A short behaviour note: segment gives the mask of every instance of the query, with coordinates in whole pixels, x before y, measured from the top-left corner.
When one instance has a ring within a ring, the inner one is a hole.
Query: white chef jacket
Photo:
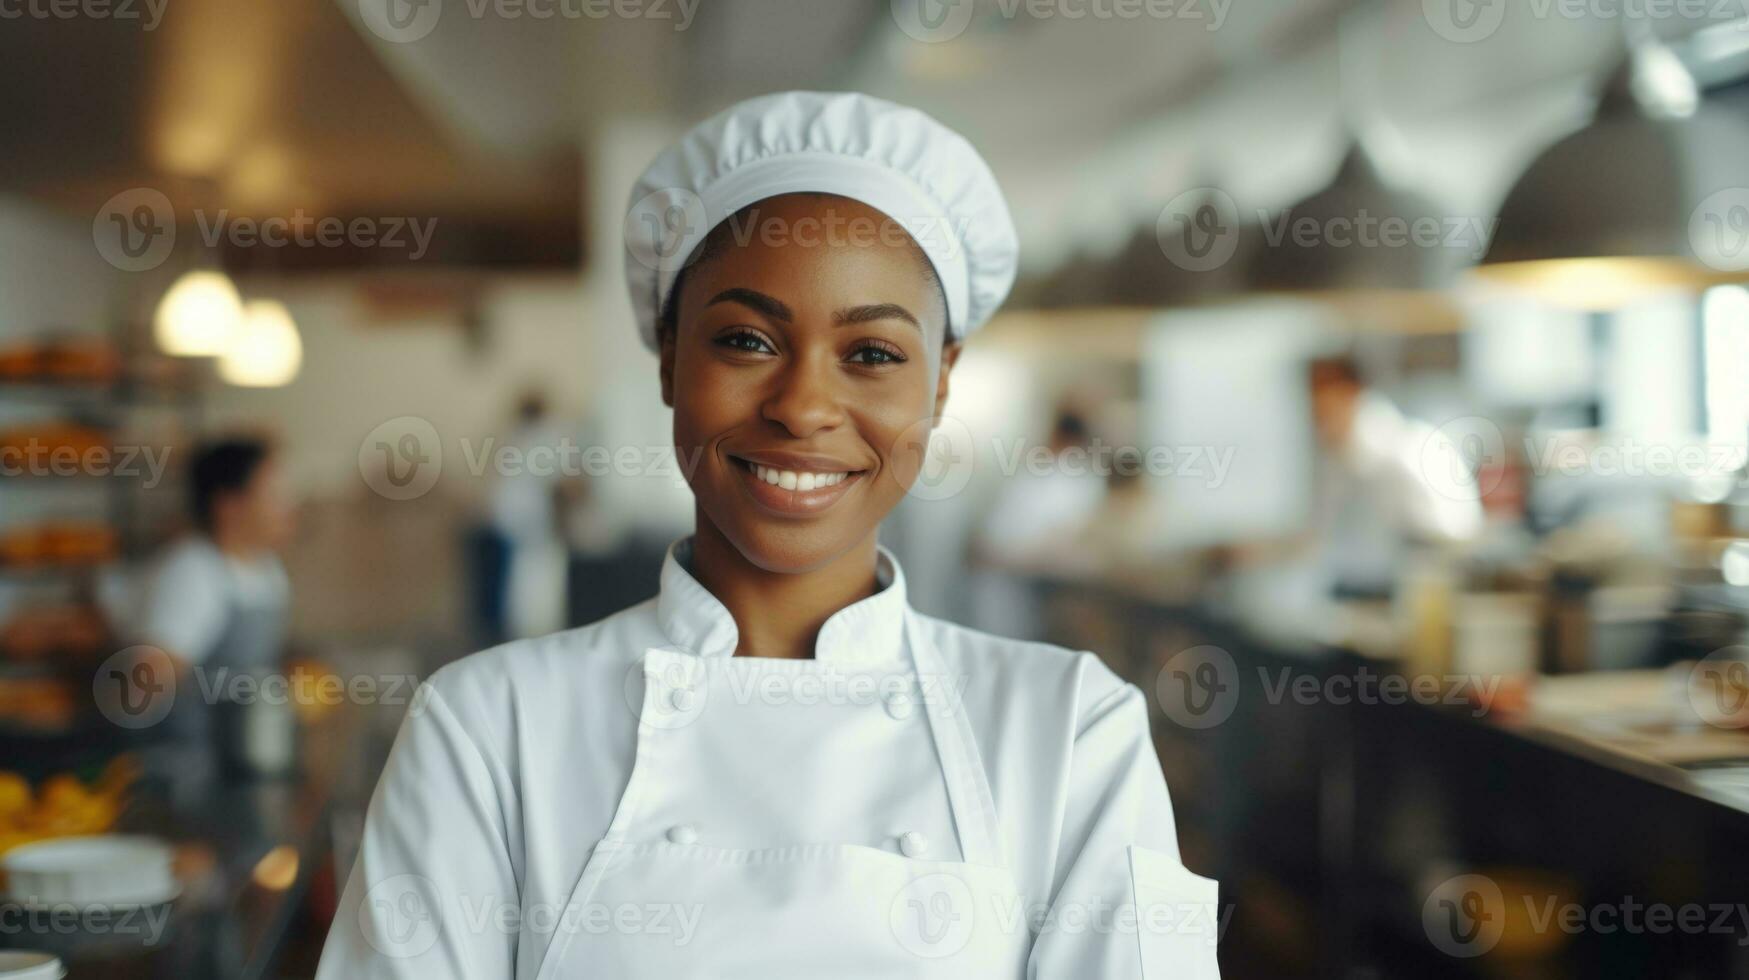
[[[905,903],[872,897],[873,915],[811,909],[794,878],[759,879],[762,870],[812,860],[806,879],[836,902],[887,872],[919,881],[1000,867],[1020,901],[975,910],[1013,957],[955,963],[948,977],[1215,978],[1215,882],[1188,873],[1179,859],[1172,808],[1151,740],[1146,698],[1090,653],[1000,638],[918,614],[907,603],[903,572],[889,550],[879,549],[880,592],[837,611],[821,628],[813,661],[734,657],[738,631],[728,610],[688,572],[690,538],[669,549],[656,597],[586,627],[504,645],[446,666],[426,683],[403,725],[369,809],[363,840],[322,957],[318,980],[541,980],[644,972],[628,933],[687,947],[682,976],[874,976],[856,941],[904,932]],[[635,863],[651,855],[696,862],[698,877],[665,878]],[[710,877],[724,868],[749,869],[746,889]],[[882,732],[879,754],[866,754],[853,732]],[[625,900],[660,884],[662,902]],[[590,904],[606,893],[621,898],[608,909]],[[909,654],[917,671],[896,688]]]

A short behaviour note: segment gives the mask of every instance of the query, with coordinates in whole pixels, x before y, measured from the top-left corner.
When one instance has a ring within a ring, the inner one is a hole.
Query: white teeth
[[[807,491],[832,486],[842,482],[849,476],[848,472],[822,473],[807,471],[789,471],[779,470],[757,464],[752,464],[753,471],[757,477],[766,483],[790,490]]]

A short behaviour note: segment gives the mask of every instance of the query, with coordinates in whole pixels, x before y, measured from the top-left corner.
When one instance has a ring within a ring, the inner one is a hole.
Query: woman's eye
[[[852,358],[855,363],[866,365],[889,364],[903,363],[906,359],[902,354],[884,347],[872,344],[868,344],[859,348],[852,353]]]
[[[737,350],[755,353],[774,352],[768,343],[759,335],[750,331],[738,331],[720,338],[717,342],[722,345]]]

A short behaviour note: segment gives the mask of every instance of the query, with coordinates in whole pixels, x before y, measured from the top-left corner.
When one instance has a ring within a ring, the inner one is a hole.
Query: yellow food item
[[[50,777],[42,786],[39,809],[51,813],[56,813],[78,809],[89,799],[90,794],[82,782],[75,776],[63,773]]]
[[[117,800],[139,775],[140,765],[137,758],[129,753],[117,756],[108,763],[102,771],[93,787],[94,791],[113,800]]]
[[[28,781],[15,772],[0,772],[0,821],[27,810],[33,805],[33,794]]]

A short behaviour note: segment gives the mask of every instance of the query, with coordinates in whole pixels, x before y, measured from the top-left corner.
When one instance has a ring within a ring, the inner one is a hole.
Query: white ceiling
[[[1458,214],[1488,213],[1529,157],[1585,118],[1594,80],[1618,59],[1624,31],[1644,27],[1671,37],[1700,26],[1691,20],[1623,21],[1618,0],[1588,0],[1580,17],[1569,0],[1506,3],[1503,22],[1482,40],[1454,41],[1434,28],[1442,3],[1469,4],[1474,0],[1165,0],[1170,18],[1069,17],[1076,10],[1112,10],[1119,0],[974,0],[970,20],[952,40],[928,44],[902,32],[897,19],[909,0],[747,0],[703,5],[683,31],[674,20],[472,16],[468,0],[448,0],[450,10],[429,37],[411,44],[375,43],[382,57],[446,123],[481,147],[529,154],[566,140],[587,140],[607,117],[666,115],[676,127],[749,94],[789,87],[852,88],[917,105],[964,132],[985,152],[1011,196],[1032,267],[1054,264],[1074,248],[1112,248],[1178,192],[1202,184],[1220,185],[1248,207],[1281,208],[1326,181],[1354,134],[1360,134],[1386,174]],[[1743,15],[1742,3],[1711,3],[1710,16]],[[671,13],[680,0],[642,0]]]

